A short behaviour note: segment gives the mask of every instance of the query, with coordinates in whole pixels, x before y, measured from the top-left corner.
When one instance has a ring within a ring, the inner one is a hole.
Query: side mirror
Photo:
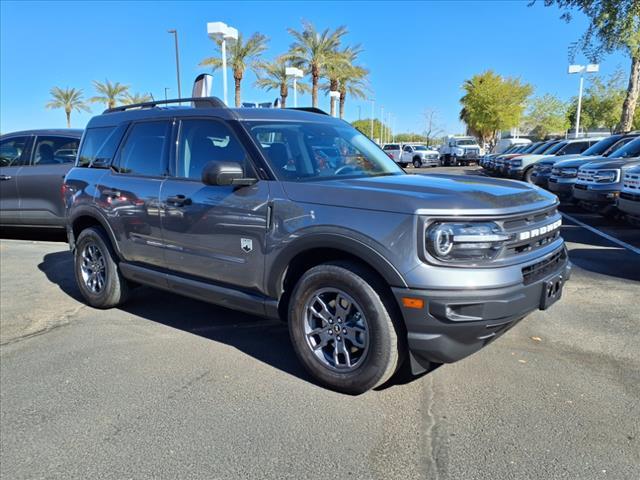
[[[211,161],[204,166],[201,179],[205,185],[216,186],[230,186],[228,185],[245,186],[252,185],[257,182],[257,178],[244,178],[244,171],[241,165],[235,162],[219,162]]]

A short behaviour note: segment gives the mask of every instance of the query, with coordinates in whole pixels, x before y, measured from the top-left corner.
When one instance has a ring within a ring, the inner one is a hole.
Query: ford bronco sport
[[[384,151],[350,125],[314,109],[231,109],[215,98],[199,98],[190,106],[168,107],[169,100],[111,109],[90,120],[83,137],[76,166],[68,174],[63,188],[70,246],[75,258],[75,276],[82,295],[91,306],[108,309],[124,302],[135,284],[144,284],[250,313],[288,321],[292,344],[301,362],[317,381],[339,391],[358,394],[386,382],[405,361],[415,375],[435,364],[460,360],[490,343],[532,311],[547,308],[559,298],[571,271],[566,249],[559,232],[561,221],[555,196],[531,185],[476,176],[406,174]],[[340,153],[332,158],[321,153],[326,147]]]

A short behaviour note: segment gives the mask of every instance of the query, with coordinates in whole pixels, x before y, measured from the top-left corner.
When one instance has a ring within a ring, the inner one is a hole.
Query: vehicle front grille
[[[578,172],[578,182],[590,184],[592,184],[596,183],[596,180],[597,170],[584,170],[580,169]]]
[[[640,192],[633,194],[635,193],[631,193],[625,192],[624,191],[620,193],[620,198],[627,200],[634,201],[640,201]]]
[[[640,173],[625,173],[623,180],[623,187],[621,191],[634,194],[640,194]]]
[[[464,156],[469,157],[474,157],[479,155],[479,150],[477,149],[465,149],[464,154]]]
[[[427,159],[433,160],[437,160],[439,156],[438,154],[428,154],[427,157]]]
[[[560,228],[552,226],[555,224],[559,225],[560,217],[556,207],[552,207],[547,209],[529,214],[507,219],[501,222],[500,221],[503,231],[511,236],[511,240],[507,241],[501,257],[512,257],[536,250],[555,241],[560,235]]]
[[[567,261],[567,254],[566,249],[564,246],[562,250],[543,260],[532,265],[522,268],[523,283],[526,285],[533,283],[545,277],[556,270]]]
[[[588,189],[588,185],[584,184],[576,183],[575,185],[574,183],[574,188],[576,188],[582,190],[586,190]]]

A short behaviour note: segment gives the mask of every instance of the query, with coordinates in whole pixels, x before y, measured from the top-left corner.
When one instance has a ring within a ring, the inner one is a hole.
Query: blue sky
[[[376,2],[55,2],[1,2],[0,10],[0,129],[3,133],[20,129],[65,126],[64,111],[44,109],[52,86],[83,88],[86,97],[93,96],[92,80],[108,79],[128,84],[136,92],[152,92],[156,98],[164,98],[164,87],[170,87],[169,96],[177,94],[173,37],[166,30],[174,27],[179,33],[183,95],[190,92],[193,78],[205,70],[197,64],[204,58],[214,54],[214,44],[206,36],[206,22],[223,21],[247,35],[258,31],[271,38],[266,58],[270,59],[286,51],[291,42],[287,27],[299,28],[304,18],[322,28],[346,25],[349,30],[345,43],[360,43],[365,48],[360,62],[371,70],[370,81],[376,103],[376,115],[380,115],[380,105],[395,115],[395,131],[424,131],[422,112],[427,108],[436,109],[440,123],[447,133],[459,132],[458,114],[462,82],[476,73],[490,68],[503,75],[516,76],[534,85],[536,94],[552,93],[566,100],[577,93],[578,78],[566,74],[568,44],[578,39],[587,26],[587,20],[579,14],[568,24],[561,20],[558,9],[544,7],[541,1],[529,8],[526,1]],[[243,101],[262,101],[275,99],[277,92],[265,92],[252,87],[256,77],[250,71],[243,82]],[[605,56],[601,64],[601,74],[606,75],[621,67],[628,74],[630,61],[620,52]],[[351,99],[347,103],[346,120],[370,116],[370,103]],[[73,127],[83,127],[92,115],[73,113]],[[222,96],[221,79],[217,73],[214,77],[214,95]],[[321,96],[320,106],[328,110],[329,98]],[[310,95],[300,97],[300,104],[310,104]],[[94,103],[93,113],[99,113],[103,107]]]

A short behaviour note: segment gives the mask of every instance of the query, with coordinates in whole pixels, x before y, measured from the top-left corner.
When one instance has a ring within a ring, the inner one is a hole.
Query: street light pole
[[[176,29],[171,29],[167,32],[174,35],[175,45],[176,67],[177,82],[178,90],[178,98],[181,99],[181,84],[180,80],[179,57],[178,33]]]
[[[578,102],[577,110],[576,114],[575,137],[578,138],[579,134],[581,114],[581,109],[583,90],[584,77],[584,73],[595,73],[599,71],[599,64],[578,65],[574,64],[569,66],[568,71],[569,75],[570,74],[580,73],[580,80]]]
[[[167,93],[170,88],[168,87],[164,87],[165,101],[168,99],[168,93]]]
[[[381,145],[384,144],[384,132],[385,128],[384,127],[384,108],[385,107],[381,106],[381,110],[380,124],[381,122],[380,129],[380,143]]]
[[[304,76],[304,72],[300,69],[295,67],[285,67],[285,74],[288,78],[289,76],[293,77],[293,89],[294,107],[297,107],[298,103],[297,102],[297,78],[301,78]]]
[[[237,40],[238,36],[238,30],[229,26],[222,22],[208,22],[207,27],[208,34],[210,37],[221,36],[222,77],[223,75],[223,100],[226,106],[228,105],[227,84],[227,69],[226,46],[226,40],[229,39]]]
[[[374,134],[374,117],[375,113],[374,108],[375,100],[373,99],[369,99],[371,103],[371,117],[370,124],[370,137],[373,142]]]

